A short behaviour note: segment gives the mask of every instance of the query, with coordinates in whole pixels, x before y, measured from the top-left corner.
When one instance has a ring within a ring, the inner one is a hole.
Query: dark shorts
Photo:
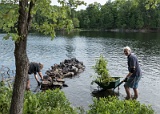
[[[141,78],[141,76],[138,76],[134,77],[130,77],[127,82],[125,82],[124,86],[131,87],[129,88],[137,89],[138,88],[138,84]]]

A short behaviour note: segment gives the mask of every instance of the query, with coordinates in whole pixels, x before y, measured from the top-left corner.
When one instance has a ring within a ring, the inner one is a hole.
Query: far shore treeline
[[[78,11],[74,9],[68,10],[68,17],[72,19],[72,21],[74,28],[89,30],[143,30],[160,31],[160,2],[159,2],[155,0],[151,2],[148,2],[148,0],[116,0],[111,2],[110,0],[105,3],[107,4],[101,5],[100,3],[94,2],[93,4],[89,4],[85,10],[80,10]],[[18,4],[8,3],[1,3],[0,6],[0,16],[8,16],[8,12],[9,13],[13,11],[12,9],[17,9],[18,9]],[[41,16],[39,11],[37,11],[36,14],[33,19],[33,24],[40,25],[45,21],[46,17]],[[4,23],[0,23],[0,32],[6,31],[6,28],[2,28],[1,24],[3,24]],[[37,30],[32,27],[30,32],[38,32]],[[61,8],[60,6],[52,6],[54,11],[54,9]],[[15,31],[13,26],[10,31]],[[63,27],[61,28],[56,28],[56,30],[63,29]],[[14,22],[14,26],[17,26],[16,22],[15,24]],[[51,21],[47,23],[54,23]],[[55,23],[59,23],[58,21]],[[17,12],[18,14],[18,10],[17,10]],[[61,19],[58,20],[61,21]]]

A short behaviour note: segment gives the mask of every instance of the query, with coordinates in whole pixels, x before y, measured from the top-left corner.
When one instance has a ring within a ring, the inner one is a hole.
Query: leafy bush
[[[107,85],[105,84],[109,84],[109,82],[114,81],[116,81],[114,80],[116,79],[111,77],[107,68],[107,59],[106,61],[102,55],[101,54],[99,58],[96,62],[96,64],[97,65],[93,66],[93,68],[96,74],[98,74],[96,77],[96,79],[92,81],[92,83],[95,82],[101,83]]]
[[[150,107],[152,106],[147,106],[143,104],[139,104],[141,103],[135,100],[118,100],[118,98],[116,97],[109,97],[107,98],[103,98],[97,99],[96,97],[93,101],[93,104],[89,106],[90,108],[91,109],[87,111],[87,114],[154,114],[154,112],[152,108]]]
[[[46,90],[45,92],[41,92],[34,94],[30,92],[27,92],[25,96],[24,109],[24,114],[47,114],[45,113],[50,114],[77,114],[76,110],[75,110],[71,107],[69,102],[66,98],[64,93],[58,89],[54,89],[56,90]]]
[[[9,113],[10,104],[11,102],[12,90],[10,88],[6,87],[3,81],[1,81],[0,84],[0,114],[5,114]]]
[[[70,106],[70,102],[66,99],[64,92],[58,89],[54,90],[48,90],[44,92],[40,92],[35,94],[29,91],[26,91],[25,95],[23,111],[23,114],[77,114],[77,110]],[[12,93],[12,89],[11,89],[7,87],[1,82],[0,83],[0,114],[8,114],[9,112],[10,105],[11,101]]]

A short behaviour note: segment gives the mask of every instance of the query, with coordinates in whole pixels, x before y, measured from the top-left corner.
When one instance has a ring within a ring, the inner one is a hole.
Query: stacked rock
[[[55,65],[51,66],[51,69],[50,69],[45,72],[46,73],[46,77],[45,75],[41,85],[41,89],[44,90],[52,88],[53,89],[59,87],[57,88],[67,87],[67,85],[65,83],[64,78],[72,77],[75,76],[80,73],[84,71],[85,69],[85,65],[84,67],[83,62],[78,61],[76,58],[72,58],[70,59],[66,59],[62,62],[59,63],[61,64],[53,64]]]

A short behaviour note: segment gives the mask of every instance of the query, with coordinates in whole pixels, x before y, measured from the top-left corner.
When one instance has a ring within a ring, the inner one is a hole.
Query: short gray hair
[[[127,46],[123,48],[123,52],[125,50],[129,50],[127,51],[131,52],[131,48],[128,46]]]

